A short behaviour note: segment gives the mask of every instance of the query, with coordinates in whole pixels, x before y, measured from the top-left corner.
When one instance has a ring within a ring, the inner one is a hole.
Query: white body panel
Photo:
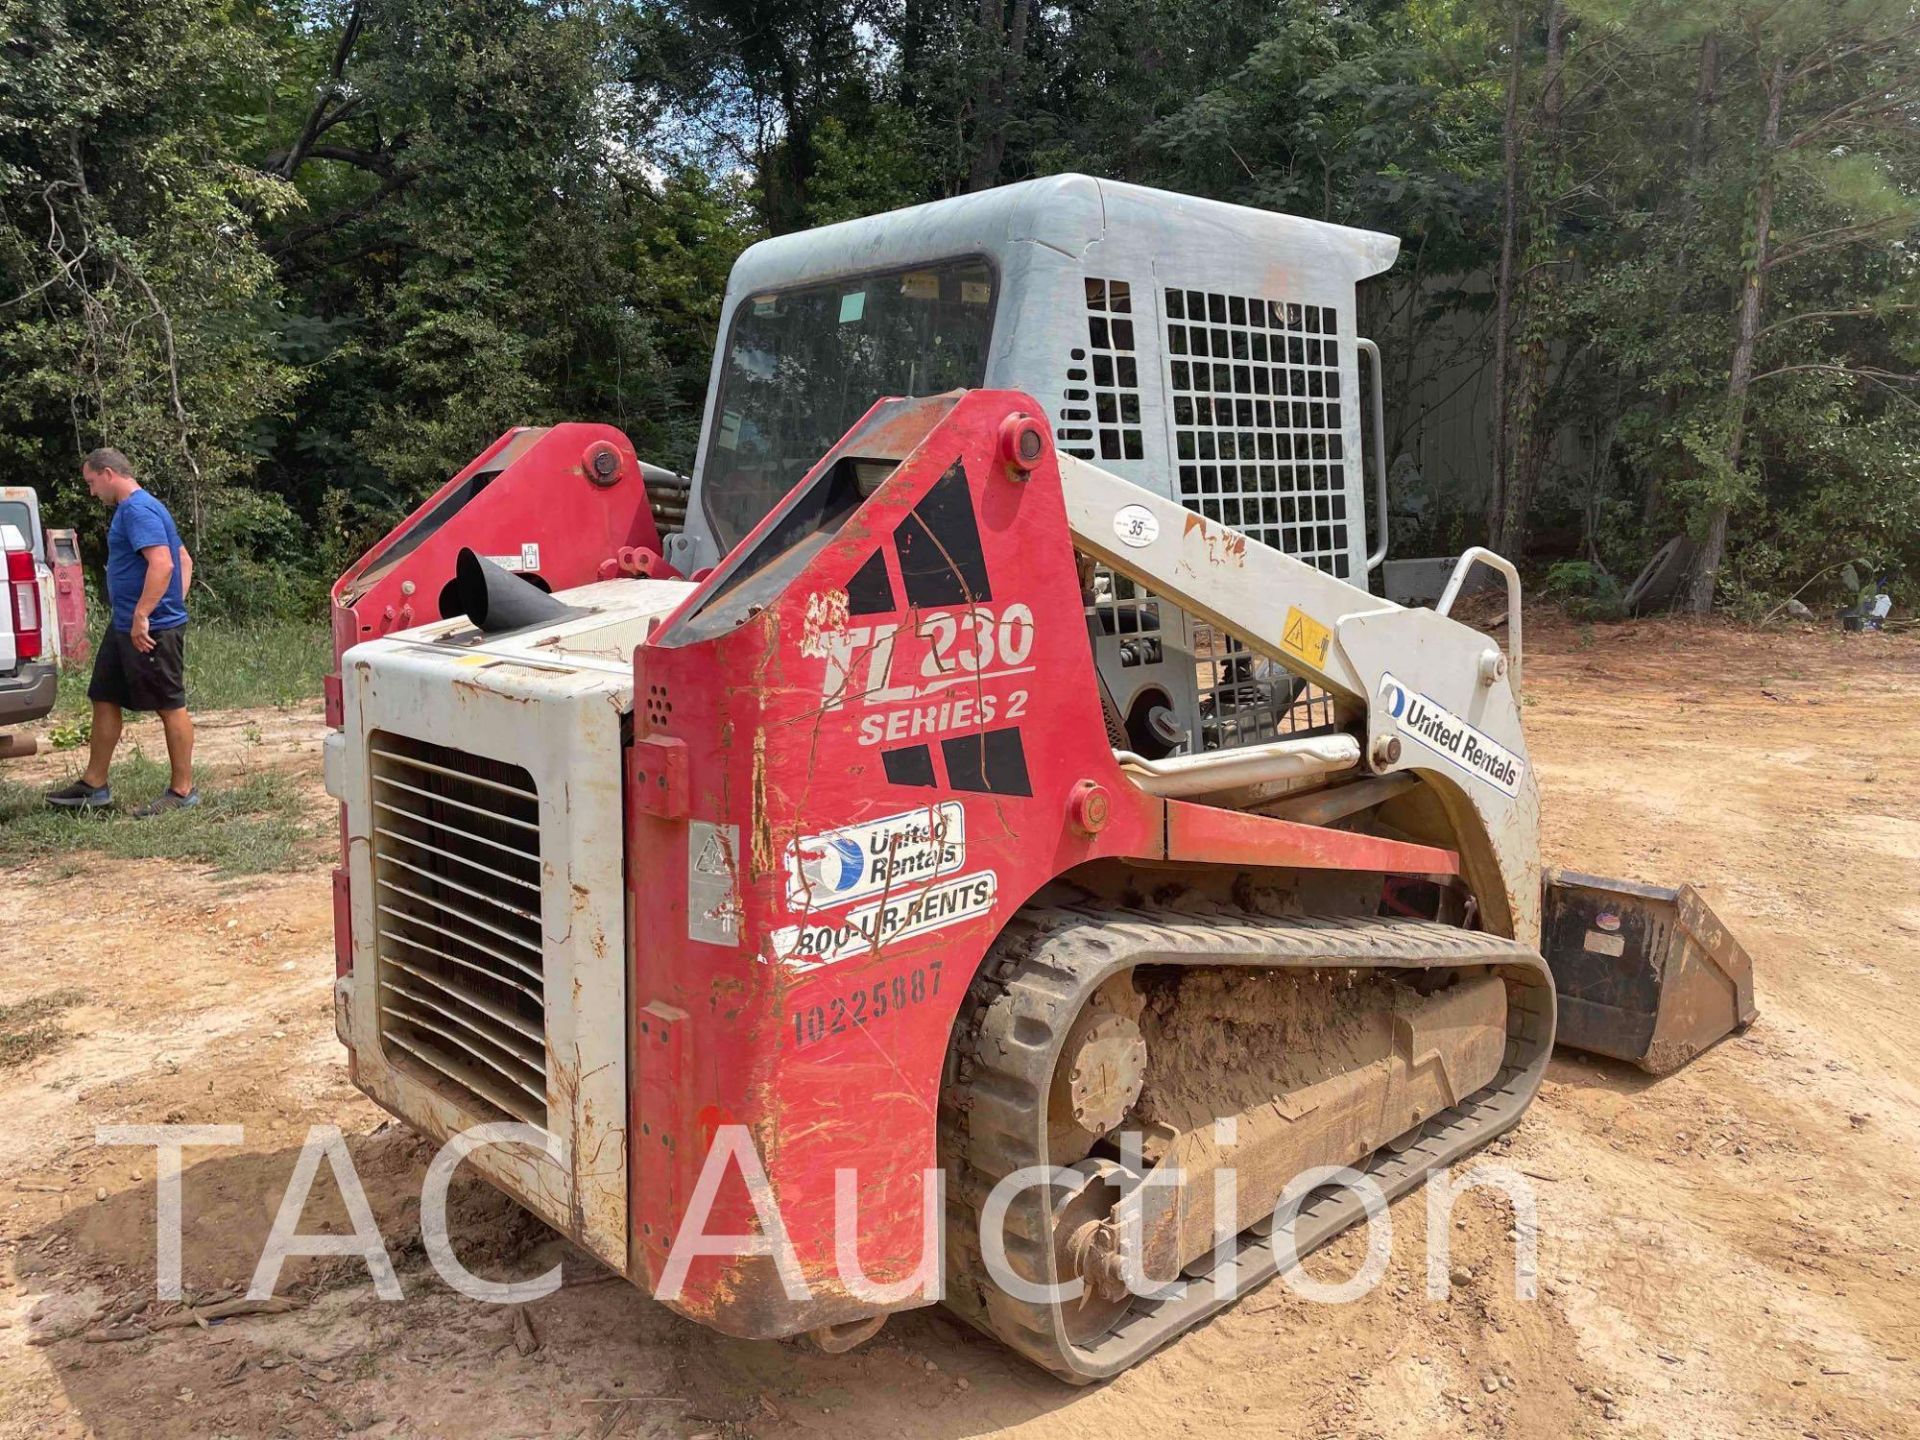
[[[329,740],[328,787],[346,807],[352,910],[352,971],[337,987],[337,1024],[355,1055],[357,1084],[373,1098],[437,1138],[507,1116],[384,1043],[380,988],[391,978],[380,942],[378,858],[381,792],[369,746],[374,736],[402,736],[526,770],[538,793],[540,966],[543,982],[547,1129],[559,1143],[560,1163],[532,1147],[494,1146],[475,1152],[470,1164],[617,1270],[627,1267],[625,896],[621,726],[632,702],[631,654],[650,626],[693,589],[686,583],[624,580],[582,587],[564,599],[591,612],[505,637],[460,644],[472,631],[464,620],[445,621],[356,646],[342,660],[345,730]]]

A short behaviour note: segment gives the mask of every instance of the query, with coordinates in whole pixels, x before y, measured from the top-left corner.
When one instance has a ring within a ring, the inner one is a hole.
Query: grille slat
[[[379,857],[382,863],[392,864],[447,887],[465,896],[494,906],[520,918],[538,922],[538,913],[499,899],[482,891],[456,881],[445,875],[402,859],[391,853],[384,853]],[[417,847],[431,856],[434,852],[429,847]],[[389,834],[388,839],[400,838]]]
[[[464,802],[395,780],[390,777],[375,774],[375,782],[440,805],[447,805],[490,821],[501,821],[525,830],[537,832],[537,823],[518,820],[512,817],[495,813],[480,806]]]
[[[540,1117],[529,1122],[544,1125],[545,1104],[535,1104],[515,1087],[504,1084],[483,1068],[478,1068],[462,1060],[463,1048],[456,1046],[443,1048],[417,1034],[405,1035],[389,1031],[384,1037],[389,1043],[462,1089],[482,1099],[495,1109],[518,1118],[527,1119],[531,1110],[537,1110]]]
[[[381,800],[374,800],[374,808],[440,833],[456,837],[463,843],[470,842],[485,846],[491,851],[524,860],[529,858],[524,847],[501,842],[430,819],[413,811],[398,807]]]
[[[397,942],[454,964],[473,969],[503,983],[513,986],[537,1000],[541,997],[540,983],[542,978],[539,971],[503,955],[465,941],[534,982],[533,986],[527,986],[477,963],[471,959],[448,954],[411,937],[388,931],[382,938]],[[412,922],[413,918],[386,906],[379,906],[380,911],[395,920]]]
[[[381,877],[376,882],[384,888],[427,905],[452,918],[495,935],[536,955],[542,954],[542,947],[535,941],[479,918],[444,899],[428,896],[394,881]],[[431,928],[440,928],[423,919]],[[423,917],[409,916],[418,920]]]
[[[548,1123],[539,806],[535,784],[526,769],[411,737],[381,731],[370,739],[369,758],[383,818],[371,834],[374,870],[380,1030],[390,1057],[487,1110],[544,1127]]]
[[[447,984],[427,970],[390,959],[388,964],[433,991],[435,995],[417,995],[396,981],[387,981],[399,993],[409,995],[420,1003],[442,1008],[447,1000],[476,1011],[496,1024],[512,1032],[518,1039],[510,1038],[503,1044],[537,1068],[541,1066],[540,1051],[544,1038],[540,1028],[509,1010]],[[530,1047],[521,1041],[531,1042]]]
[[[401,842],[426,851],[438,858],[452,861],[482,873],[490,879],[507,883],[530,891],[537,897],[541,890],[537,883],[510,875],[448,849],[436,846],[424,840],[377,826],[375,832],[391,840]]]
[[[533,1094],[544,1098],[544,1068],[539,1046],[529,1047],[506,1027],[489,1024],[390,980],[382,987],[397,999],[387,1002],[392,1012],[409,1018],[443,1036],[449,1035],[440,1025],[452,1025],[485,1043],[480,1046],[460,1036],[472,1054]]]
[[[379,758],[397,763],[438,777],[451,779],[485,789],[518,797],[525,797],[529,792],[522,788],[426,762],[416,758],[408,757],[393,751],[376,749],[372,752]]]

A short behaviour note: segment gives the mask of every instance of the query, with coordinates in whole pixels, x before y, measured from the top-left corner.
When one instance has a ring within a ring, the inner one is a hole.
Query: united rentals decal
[[[774,958],[792,972],[808,972],[864,953],[878,953],[885,947],[907,939],[990,914],[997,896],[997,876],[991,870],[976,872],[852,909],[842,918],[808,922],[776,930],[771,937]]]
[[[1509,797],[1516,796],[1526,763],[1521,758],[1455,714],[1425,696],[1410,690],[1390,674],[1382,678],[1381,699],[1389,714],[1398,724],[1402,732]]]
[[[965,811],[959,802],[947,801],[903,813],[796,839],[786,849],[787,901],[796,911],[817,911],[900,890],[957,872],[965,863]]]

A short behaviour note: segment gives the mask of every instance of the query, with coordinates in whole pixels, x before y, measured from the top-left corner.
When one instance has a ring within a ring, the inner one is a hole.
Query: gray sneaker
[[[67,784],[47,792],[45,796],[47,805],[58,808],[77,810],[91,810],[112,807],[113,801],[110,786],[92,786],[79,777]]]
[[[159,797],[145,805],[137,808],[132,812],[134,818],[151,818],[176,810],[197,807],[201,802],[196,788],[183,796],[170,788],[162,791]]]

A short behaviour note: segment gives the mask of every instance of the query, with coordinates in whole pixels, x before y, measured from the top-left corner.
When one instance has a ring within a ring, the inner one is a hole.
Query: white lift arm
[[[1374,775],[1413,769],[1433,785],[1453,819],[1469,881],[1491,909],[1504,905],[1505,916],[1487,916],[1490,926],[1537,944],[1540,896],[1537,788],[1529,765],[1507,658],[1489,638],[1433,610],[1403,608],[1072,456],[1058,456],[1069,526],[1076,548],[1335,696],[1336,722],[1358,742],[1359,755],[1343,749],[1327,770],[1362,762]],[[1143,766],[1146,787],[1168,793],[1202,793],[1211,786],[1188,776],[1178,790],[1160,783],[1163,769],[1189,770],[1201,757],[1177,757],[1175,761]],[[1286,749],[1298,741],[1236,752],[1243,763],[1257,749]]]

